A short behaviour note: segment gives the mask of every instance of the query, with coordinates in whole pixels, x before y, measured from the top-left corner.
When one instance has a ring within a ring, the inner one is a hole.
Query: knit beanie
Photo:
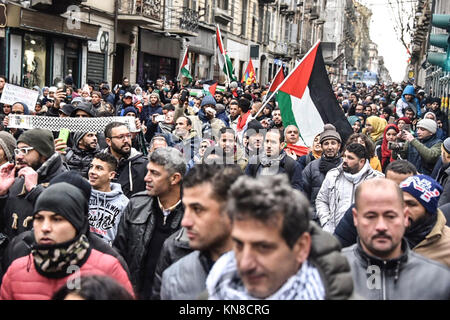
[[[445,139],[442,145],[443,148],[446,153],[450,154],[450,137],[449,137]]]
[[[428,213],[434,214],[437,212],[438,202],[441,194],[443,190],[439,183],[429,176],[425,175],[416,175],[407,178],[407,179],[400,183],[400,188],[404,191],[410,194],[420,202],[424,207]]]
[[[36,201],[34,208],[34,214],[40,211],[50,211],[62,216],[70,222],[76,230],[78,234],[87,232],[88,228],[88,215],[87,213],[89,209],[88,200],[80,189],[65,182],[60,182],[49,186],[40,194]]]
[[[201,106],[202,107],[206,105],[214,105],[214,106],[216,105],[216,101],[212,95],[208,95],[206,96],[202,99]]]
[[[26,131],[19,136],[17,143],[22,142],[34,148],[38,153],[47,158],[50,158],[55,152],[54,141],[52,133],[46,129],[37,128]]]
[[[131,112],[135,114],[136,117],[137,115],[137,111],[135,107],[129,106],[131,107],[128,107],[123,110],[123,113],[124,117],[127,113]]]
[[[14,150],[16,146],[16,141],[13,135],[12,135],[8,132],[4,131],[0,131],[0,148],[4,150],[3,151],[8,161],[10,162],[14,160]]]
[[[320,144],[321,144],[325,141],[330,139],[334,139],[338,141],[340,143],[342,142],[341,138],[339,134],[336,130],[335,126],[329,123],[324,125],[324,130],[320,135]]]
[[[51,185],[62,182],[65,182],[80,189],[83,193],[86,198],[86,199],[90,199],[91,193],[92,188],[90,184],[86,179],[82,177],[80,173],[76,171],[68,171],[61,173],[56,176],[50,180],[49,185]],[[83,134],[84,136],[84,133],[80,133]]]
[[[429,131],[433,134],[435,134],[437,130],[437,122],[431,119],[423,119],[418,122],[416,127],[419,128],[425,129]]]

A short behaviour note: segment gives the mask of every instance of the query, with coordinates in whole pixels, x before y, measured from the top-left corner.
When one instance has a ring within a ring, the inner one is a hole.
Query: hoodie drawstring
[[[397,265],[395,269],[394,283],[396,283],[399,278],[399,271],[401,262],[399,259],[397,262]]]
[[[133,183],[132,179],[131,166],[131,161],[128,161],[129,167],[129,176],[130,188],[130,192],[133,192]]]
[[[18,228],[18,215],[17,213],[13,213],[12,215],[13,219],[12,228],[13,229],[17,230]]]
[[[33,217],[32,216],[28,216],[24,219],[23,226],[25,228],[29,227],[28,226],[28,222],[32,221],[33,219]]]

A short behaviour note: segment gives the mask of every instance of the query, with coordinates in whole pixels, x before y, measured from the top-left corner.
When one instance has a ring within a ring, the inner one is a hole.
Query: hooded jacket
[[[421,115],[421,110],[420,108],[418,99],[416,97],[414,87],[411,85],[407,85],[403,91],[401,99],[400,98],[397,102],[396,109],[397,116],[400,118],[404,116],[405,110],[406,108],[411,107],[415,113],[416,117],[420,117]],[[405,98],[406,94],[414,96],[411,102],[407,102]]]
[[[76,132],[73,136],[74,143],[72,147],[67,149],[67,152],[65,156],[65,161],[71,170],[79,172],[84,178],[88,177],[89,166],[95,154],[99,152],[100,148],[97,143],[96,149],[92,150],[83,150],[78,147],[79,141],[83,138],[86,133]]]
[[[135,148],[131,148],[130,156],[127,159],[123,158],[119,161],[116,171],[116,176],[113,182],[120,183],[123,192],[128,199],[134,194],[145,190],[145,183],[144,178],[147,172],[147,168],[148,158],[144,155],[136,150]],[[102,152],[109,152],[109,148],[105,148]]]
[[[327,174],[318,193],[316,200],[316,208],[318,217],[320,220],[320,224],[324,230],[333,233],[336,227],[349,207],[354,203],[354,199],[356,187],[366,180],[385,176],[380,172],[372,169],[368,161],[366,163],[362,169],[357,174],[346,174],[343,170],[342,164],[335,168],[330,170]]]
[[[400,257],[388,260],[382,260],[366,253],[362,248],[359,240],[353,246],[343,249],[342,252],[347,259],[350,265],[356,294],[366,299],[373,300],[450,300],[450,272],[448,268],[437,262],[428,259],[421,255],[411,251],[405,239],[402,239],[402,253]]]
[[[98,235],[107,243],[111,245],[115,238],[117,233],[119,223],[123,212],[130,200],[123,194],[120,184],[116,183],[111,183],[111,192],[103,192],[98,190],[92,189],[89,204],[89,217],[90,231]]]

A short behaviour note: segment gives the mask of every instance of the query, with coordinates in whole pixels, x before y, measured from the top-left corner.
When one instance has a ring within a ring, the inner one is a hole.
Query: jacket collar
[[[367,267],[372,265],[376,265],[383,269],[398,269],[400,265],[407,262],[410,250],[406,240],[402,238],[401,246],[402,254],[397,258],[385,260],[379,258],[371,255],[365,252],[361,245],[359,236],[358,238],[357,243],[355,250],[357,257],[364,267]]]
[[[434,226],[430,232],[425,238],[424,240],[419,243],[416,247],[416,248],[428,245],[438,240],[442,236],[443,230],[446,225],[446,220],[444,215],[440,209],[437,209],[437,220]]]

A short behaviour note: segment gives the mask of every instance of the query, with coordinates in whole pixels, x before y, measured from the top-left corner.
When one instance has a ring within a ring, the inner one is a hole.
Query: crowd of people
[[[450,143],[447,112],[440,105],[440,99],[409,83],[368,86],[348,83],[332,86],[337,102],[353,131],[349,138],[342,136],[340,129],[329,123],[316,135],[312,145],[305,145],[299,127],[282,122],[283,109],[265,86],[254,84],[222,87],[210,92],[210,82],[197,81],[194,85],[160,79],[140,86],[126,79],[112,88],[106,81],[76,89],[68,79],[51,87],[34,88],[40,96],[33,107],[19,101],[11,105],[0,104],[0,299],[140,299],[144,300],[241,299],[313,300],[328,299],[450,299]],[[134,129],[116,118],[110,118],[103,130],[71,131],[67,140],[61,138],[60,132],[41,127],[22,129],[10,124],[12,115],[31,115],[36,117],[85,118],[133,117]],[[0,98],[7,79],[0,75]]]

